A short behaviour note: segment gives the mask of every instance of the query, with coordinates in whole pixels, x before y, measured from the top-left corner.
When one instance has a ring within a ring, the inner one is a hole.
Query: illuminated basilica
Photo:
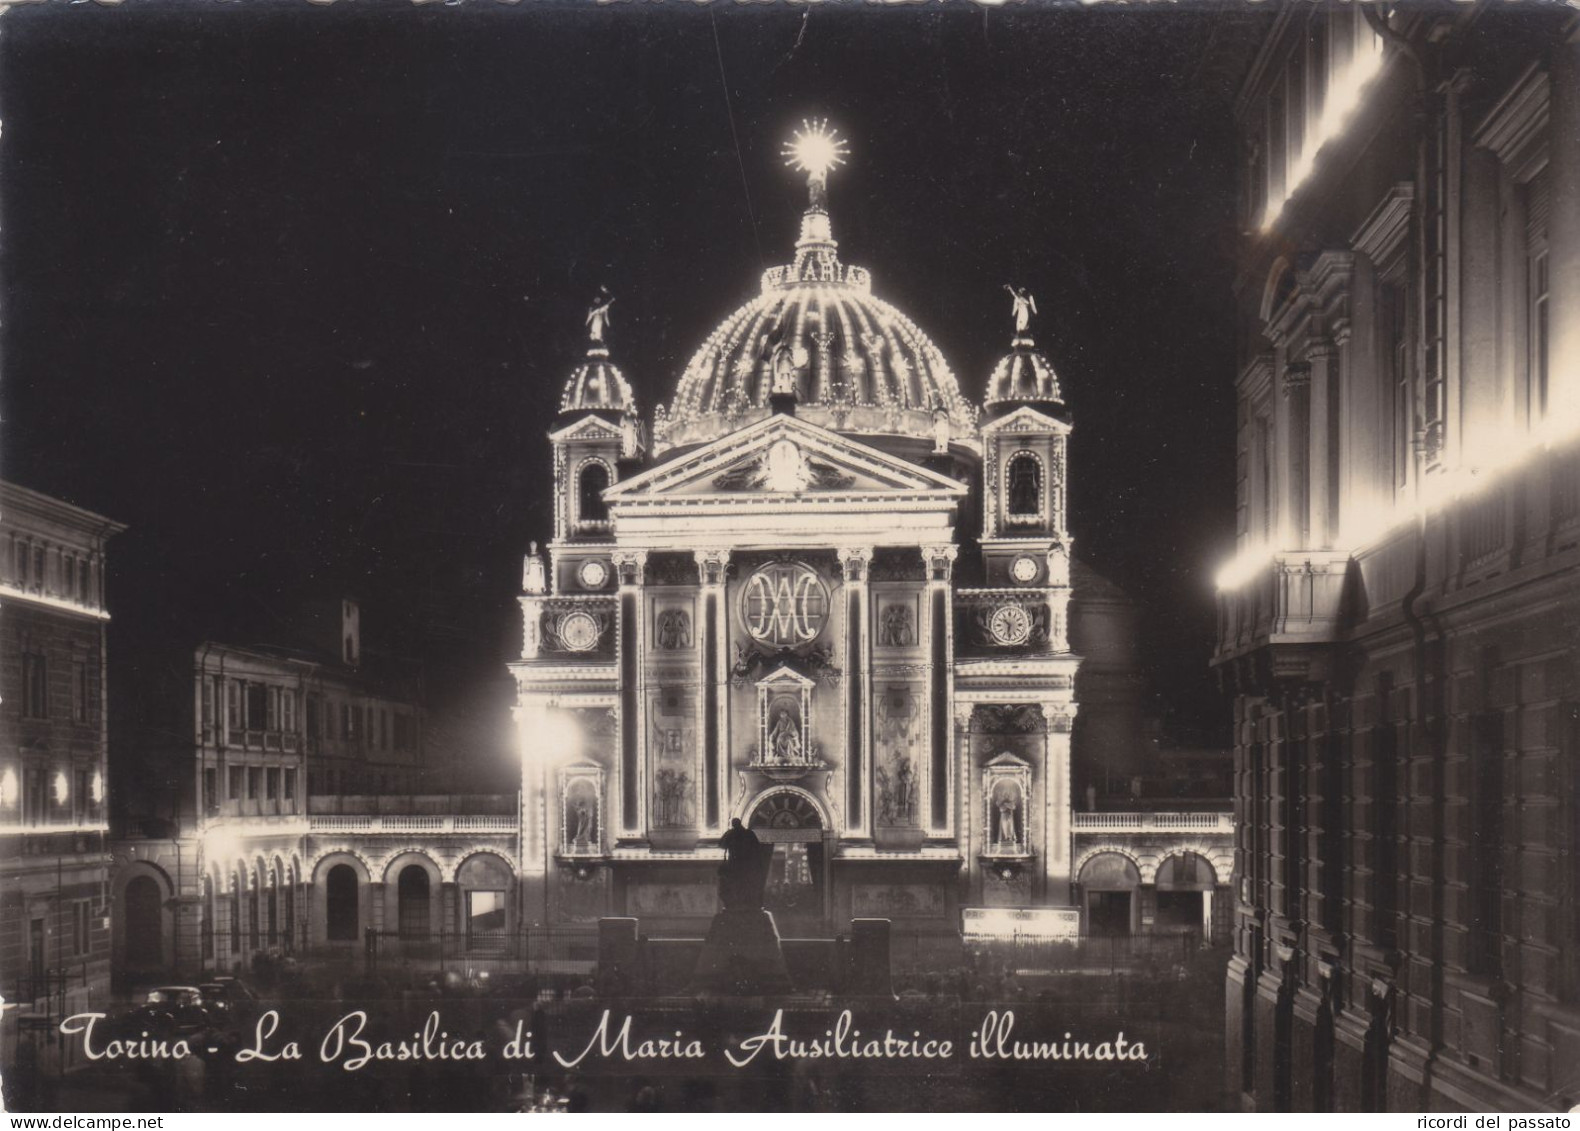
[[[1013,340],[991,374],[981,409],[966,400],[946,359],[921,328],[878,296],[869,270],[842,262],[828,211],[827,176],[844,154],[837,138],[814,125],[786,150],[811,188],[791,262],[765,271],[758,295],[724,319],[696,351],[648,429],[608,343],[609,296],[588,313],[589,350],[567,381],[551,436],[556,503],[552,541],[525,559],[522,658],[514,664],[523,765],[522,866],[525,919],[568,925],[616,915],[641,918],[644,930],[695,932],[714,913],[718,837],[737,817],[776,848],[767,904],[790,933],[838,929],[854,917],[884,917],[920,934],[1003,930],[1066,935],[1079,929],[1071,744],[1080,657],[1071,651],[1072,541],[1066,525],[1067,449],[1072,429],[1055,373],[1030,336],[1031,296],[1012,290]]]

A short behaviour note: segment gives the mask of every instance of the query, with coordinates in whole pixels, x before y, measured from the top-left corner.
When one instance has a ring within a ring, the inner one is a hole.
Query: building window
[[[296,705],[296,695],[293,689],[284,689],[281,693],[281,730],[287,734],[297,734]]]
[[[243,771],[241,767],[233,766],[228,768],[227,796],[230,801],[237,801],[241,800]]]
[[[69,600],[77,600],[75,557],[62,554],[62,595]]]
[[[309,738],[318,738],[320,734],[321,703],[319,695],[308,694],[305,703],[305,719],[306,733]]]
[[[72,691],[72,704],[73,720],[78,723],[86,723],[90,721],[90,676],[88,664],[83,661],[74,661],[73,666]]]
[[[1379,305],[1384,353],[1383,361],[1390,401],[1390,429],[1394,489],[1401,492],[1409,484],[1412,447],[1413,419],[1413,403],[1409,349],[1408,315],[1405,287],[1397,283],[1385,283],[1381,288]]]
[[[219,812],[219,804],[220,800],[217,793],[217,770],[211,766],[203,769],[203,802],[205,814],[209,816],[216,816]]]
[[[29,583],[31,554],[29,546],[23,542],[17,542],[15,546],[15,582],[18,589],[25,589]]]
[[[46,657],[38,653],[23,653],[23,716],[32,719],[48,719],[48,682]]]
[[[88,822],[91,797],[89,791],[89,771],[85,768],[79,768],[74,771],[74,786],[71,799],[74,823],[82,826]]]
[[[265,777],[265,796],[268,801],[278,801],[279,797],[280,769],[275,767],[271,767],[266,770]]]
[[[256,683],[246,683],[245,688],[245,730],[256,731],[265,729],[268,712],[268,690],[264,685]]]
[[[24,767],[23,776],[22,813],[23,823],[30,825],[42,823],[46,814],[44,787],[44,772],[42,767]]]
[[[85,558],[78,561],[78,586],[79,598],[82,603],[89,604],[93,603],[90,585],[90,565],[88,560]]]
[[[287,812],[295,812],[297,805],[297,771],[293,768],[286,768],[283,773],[283,798]]]
[[[1013,520],[1035,520],[1041,516],[1042,484],[1042,468],[1036,456],[1028,452],[1021,452],[1011,458],[1005,471],[1007,514]]]
[[[602,493],[610,486],[610,476],[606,467],[600,462],[590,462],[582,466],[578,476],[578,509],[577,514],[579,522],[606,522],[609,517]]]
[[[79,957],[89,955],[91,942],[91,900],[79,900],[72,903],[72,955]]]
[[[1477,717],[1473,724],[1471,832],[1469,848],[1471,856],[1471,907],[1469,962],[1470,971],[1496,979],[1502,977],[1504,804],[1504,719],[1500,712],[1487,712]]]
[[[253,766],[247,768],[247,800],[259,800],[262,795],[262,767]]]
[[[32,586],[35,592],[43,592],[45,577],[45,549],[41,546],[35,546],[33,552],[33,573]]]

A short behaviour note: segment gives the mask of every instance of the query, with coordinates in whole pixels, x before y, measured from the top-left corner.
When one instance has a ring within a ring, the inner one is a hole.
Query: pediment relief
[[[781,415],[754,424],[616,485],[605,496],[611,504],[647,499],[756,494],[795,496],[840,493],[865,494],[965,494],[968,488],[948,477],[795,418]]]

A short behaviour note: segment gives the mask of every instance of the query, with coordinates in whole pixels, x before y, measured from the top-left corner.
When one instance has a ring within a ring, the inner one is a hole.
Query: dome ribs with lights
[[[931,439],[938,434],[940,413],[957,443],[975,445],[977,410],[961,396],[957,380],[941,352],[919,327],[890,304],[872,295],[869,271],[839,261],[827,204],[827,176],[847,155],[846,143],[824,123],[808,123],[786,147],[787,163],[808,174],[809,202],[802,219],[793,262],[764,271],[759,295],[730,315],[709,335],[687,364],[670,405],[658,407],[654,429],[655,453],[705,442],[768,414],[777,376],[781,389],[793,387],[797,414],[811,423],[854,434]]]

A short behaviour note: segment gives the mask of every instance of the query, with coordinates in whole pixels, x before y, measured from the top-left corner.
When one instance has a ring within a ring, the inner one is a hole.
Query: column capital
[[[621,587],[642,585],[644,581],[644,573],[649,551],[642,549],[622,549],[611,552],[611,559],[616,568]]]
[[[845,582],[864,583],[868,578],[868,572],[874,551],[871,547],[837,547],[836,553],[843,568]]]
[[[1308,364],[1328,363],[1336,357],[1337,349],[1335,342],[1326,338],[1319,337],[1311,339],[1307,344],[1304,353],[1304,359]]]
[[[700,583],[705,586],[715,586],[722,585],[730,557],[730,550],[726,548],[710,548],[692,551],[698,570]]]
[[[973,701],[962,701],[957,699],[952,703],[954,724],[958,729],[969,729],[977,704]]]
[[[1286,365],[1282,379],[1282,390],[1286,397],[1292,394],[1295,390],[1308,386],[1310,381],[1310,364],[1303,362],[1292,362]]]
[[[936,545],[925,545],[920,548],[929,576],[929,582],[947,582],[951,579],[953,564],[958,556],[958,547],[952,544],[938,544]]]

